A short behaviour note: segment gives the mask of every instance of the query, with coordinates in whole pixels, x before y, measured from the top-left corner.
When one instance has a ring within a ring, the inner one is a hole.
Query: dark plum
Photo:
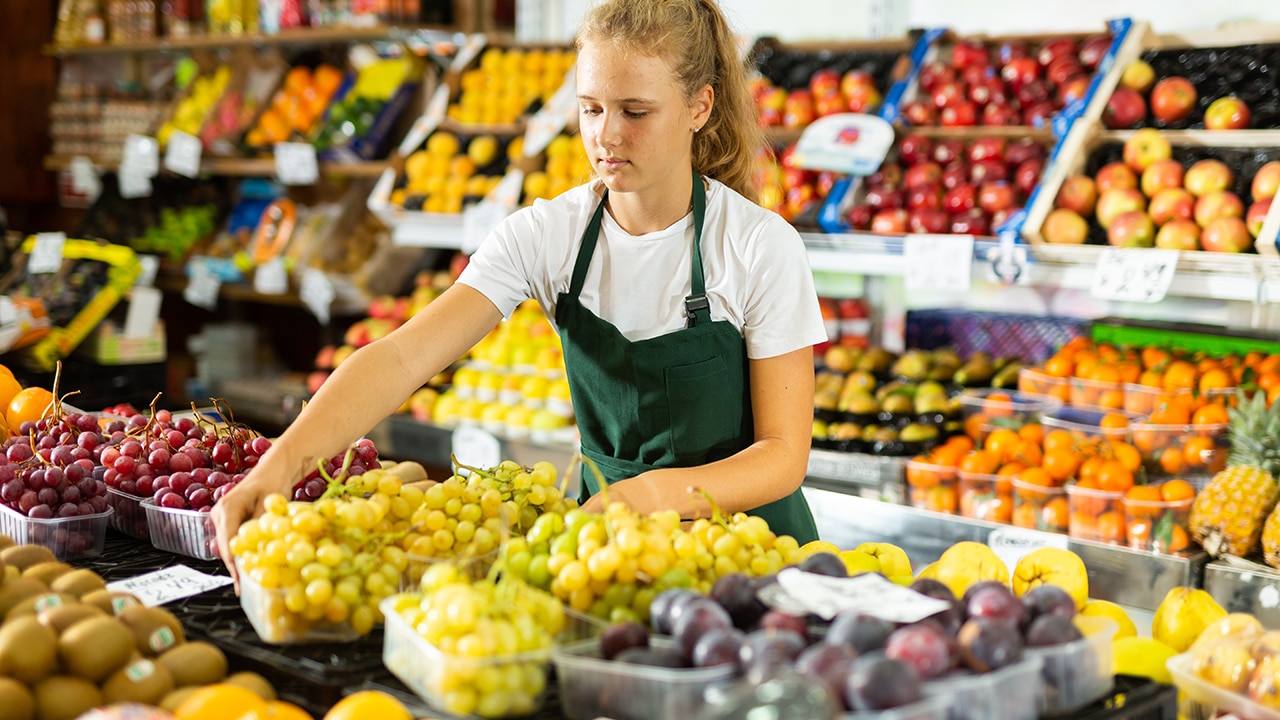
[[[867,614],[855,612],[845,612],[837,615],[828,630],[823,642],[830,644],[846,645],[861,654],[883,649],[888,638],[896,630],[896,625],[889,621]]]
[[[1026,633],[1026,646],[1031,647],[1040,647],[1064,644],[1082,639],[1083,635],[1071,620],[1055,614],[1044,614],[1031,621]]]
[[[1024,626],[1027,615],[1027,609],[1023,604],[1007,587],[998,584],[979,589],[972,593],[966,603],[966,614],[969,619],[987,619],[1005,623],[1016,629]]]
[[[747,634],[744,638],[739,655],[739,660],[749,682],[756,684],[769,680],[783,668],[788,667],[807,646],[804,637],[788,630],[760,629]]]
[[[767,609],[763,603],[757,598],[755,584],[751,578],[742,573],[730,573],[718,579],[712,587],[709,596],[728,611],[733,621],[734,626],[744,630],[755,626]]]
[[[758,627],[762,629],[769,629],[792,632],[798,635],[807,642],[808,638],[808,631],[806,618],[776,609],[768,609],[760,618]]]
[[[884,651],[887,657],[909,664],[915,668],[921,679],[928,680],[941,676],[954,666],[956,658],[956,652],[951,640],[941,626],[929,621],[900,628],[892,633],[887,640]]]
[[[987,580],[978,582],[973,584],[968,587],[960,598],[960,602],[966,606],[973,595],[980,590],[990,587],[997,587],[1007,590],[1009,589],[1006,584],[996,581]]]
[[[800,569],[806,572],[822,575],[841,578],[848,577],[848,569],[839,556],[833,553],[825,552],[820,552],[809,556],[800,563]]]
[[[1047,584],[1041,584],[1025,592],[1021,599],[1027,610],[1027,621],[1033,621],[1042,615],[1051,614],[1058,615],[1068,620],[1074,618],[1076,611],[1076,605],[1074,599],[1064,590],[1058,586]]]
[[[708,667],[727,664],[738,665],[740,653],[745,636],[742,632],[734,628],[713,628],[702,635],[695,643],[692,654],[692,664],[696,667]]]
[[[853,664],[859,656],[853,649],[845,645],[818,644],[805,649],[795,660],[795,669],[799,674],[819,680],[826,685],[833,698],[843,698],[843,688]]]
[[[664,590],[654,599],[650,606],[650,623],[653,631],[662,634],[672,634],[672,610],[674,606],[692,598],[698,597],[697,593],[691,590],[682,588]]]
[[[921,681],[915,669],[907,664],[887,657],[879,653],[858,657],[852,665],[845,687],[845,700],[848,707],[855,711],[876,711],[899,707],[920,701],[923,697]]]
[[[649,631],[646,625],[636,622],[628,622],[612,625],[604,630],[601,635],[601,655],[607,660],[612,660],[623,651],[637,647],[647,647],[649,643]]]
[[[702,635],[715,628],[732,628],[732,620],[725,609],[708,599],[688,602],[684,607],[684,611],[674,620],[673,633],[676,643],[677,649],[686,660],[691,659],[694,646]]]
[[[951,608],[940,612],[928,618],[937,622],[946,630],[949,635],[954,636],[965,618],[964,608],[949,587],[939,581],[929,578],[921,578],[914,581],[910,588],[924,595],[951,603]]]
[[[971,618],[962,626],[958,635],[961,659],[967,667],[977,672],[988,672],[1016,662],[1022,657],[1023,641],[1016,627],[1001,621],[979,618]]]

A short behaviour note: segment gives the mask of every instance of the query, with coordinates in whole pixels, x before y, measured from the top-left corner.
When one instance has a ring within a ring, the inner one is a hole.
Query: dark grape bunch
[[[325,478],[337,478],[346,462],[346,451],[328,460],[323,464],[323,475],[318,467],[293,486],[291,497],[293,501],[313,501],[318,499],[325,493],[329,486]],[[362,475],[371,470],[381,468],[378,452],[373,442],[367,438],[356,442],[350,463],[343,474],[348,478]]]
[[[2,446],[3,456],[0,460],[0,502],[30,518],[41,520],[78,517],[104,512],[107,507],[107,487],[95,471],[98,465],[93,442],[79,443],[79,437],[86,434],[96,435],[100,444],[97,420],[90,415],[71,413],[44,419],[36,423],[24,422],[19,429],[19,435],[7,439]]]

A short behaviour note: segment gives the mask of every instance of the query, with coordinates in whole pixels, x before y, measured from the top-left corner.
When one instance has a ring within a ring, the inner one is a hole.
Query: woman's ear
[[[707,122],[714,104],[714,90],[709,83],[694,93],[690,106],[692,111],[691,124],[691,130],[696,131],[700,130]]]

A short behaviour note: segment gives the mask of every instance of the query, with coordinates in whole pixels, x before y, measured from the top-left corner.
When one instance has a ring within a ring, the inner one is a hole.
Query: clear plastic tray
[[[966,389],[958,397],[965,421],[964,427],[975,440],[981,442],[989,431],[997,427],[1006,427],[1015,430],[1025,424],[1038,421],[1043,413],[1057,411],[1064,403],[1058,398],[1050,395],[1000,389]]]
[[[1045,414],[1041,419],[1042,426],[1048,431],[1054,429],[1065,429],[1082,442],[1094,441],[1104,439],[1128,442],[1130,435],[1130,427],[1116,428],[1103,428],[1100,424],[1104,415],[1115,411],[1082,409],[1073,407],[1066,407],[1054,412]]]
[[[947,698],[948,702],[948,720],[1036,720],[1039,715],[1039,700],[1042,689],[1041,671],[1044,659],[1034,655],[1025,655],[1021,661],[989,673],[981,674],[959,674],[926,682],[924,688],[926,696]]]
[[[1261,706],[1242,695],[1215,686],[1195,675],[1193,665],[1194,661],[1191,653],[1182,653],[1167,660],[1167,667],[1178,690],[1186,695],[1187,700],[1210,708],[1219,712],[1230,712],[1236,714],[1242,720],[1280,720],[1280,711],[1271,710]]]
[[[1137,415],[1146,415],[1152,412],[1161,398],[1171,394],[1162,388],[1151,387],[1138,384],[1129,383],[1124,386],[1125,397],[1124,410],[1129,413]],[[1226,404],[1235,394],[1238,388],[1209,389],[1199,396],[1196,402],[1201,403],[1215,402],[1221,404]],[[1172,393],[1172,397],[1179,400],[1187,399],[1194,393],[1189,388]]]
[[[601,658],[599,639],[593,639],[557,648],[552,655],[558,679],[562,709],[569,720],[590,720],[603,716],[621,720],[655,720],[659,718],[688,718],[694,716],[703,703],[703,693],[706,688],[731,682],[734,676],[734,668],[728,665],[709,668],[663,668],[608,661]],[[654,639],[655,644],[661,644],[660,639]]]
[[[241,569],[238,573],[240,581],[240,603],[251,625],[263,642],[276,645],[330,642],[339,643],[356,641],[360,636],[348,623],[333,623],[322,620],[312,621],[286,608],[286,590],[264,588]]]
[[[1130,430],[1133,443],[1140,453],[1149,477],[1183,477],[1194,474],[1211,475],[1225,468],[1228,451],[1226,439],[1228,424],[1184,425],[1169,425],[1144,423],[1131,423]]]
[[[153,499],[148,498],[141,502],[150,528],[150,538],[154,547],[162,550],[205,560],[213,560],[219,557],[216,544],[216,536],[210,513],[192,510],[168,508],[155,504]]]
[[[1125,498],[1123,503],[1126,515],[1127,539],[1129,547],[1136,550],[1172,554],[1186,551],[1190,545],[1187,531],[1190,511],[1195,498],[1173,501],[1139,500]]]
[[[847,712],[836,716],[837,720],[947,720],[949,699],[943,696],[928,696],[918,702],[901,707],[878,711]]]
[[[957,510],[957,492],[956,487],[957,471],[956,467],[932,464],[915,460],[907,462],[906,474],[909,496],[909,504],[914,507],[947,514],[955,514]]]
[[[129,494],[113,488],[108,488],[108,504],[114,511],[109,520],[109,525],[112,529],[138,539],[149,540],[150,534],[147,515],[140,505],[145,498]]]
[[[1048,374],[1042,371],[1030,368],[1023,368],[1019,371],[1018,380],[1018,391],[1025,393],[1050,396],[1064,403],[1070,400],[1070,380]]]
[[[958,472],[959,513],[963,516],[993,522],[1008,524],[1012,522],[1013,500],[1013,492],[1012,479],[992,474],[962,472]]]
[[[0,505],[0,534],[6,535],[17,544],[36,544],[49,548],[58,560],[96,556],[102,553],[105,542],[105,535],[113,510],[109,505],[103,513],[68,518],[40,519],[30,518],[4,505]]]
[[[499,557],[499,548],[482,555],[465,557],[437,557],[411,553],[407,554],[408,563],[400,583],[400,592],[417,591],[422,577],[431,566],[443,562],[452,563],[466,576],[474,580],[485,577]]]
[[[1065,488],[1059,487],[1049,487],[1013,480],[1013,513],[1012,524],[1019,527],[1051,532],[1068,533],[1070,512]]]
[[[1110,382],[1091,380],[1080,378],[1070,378],[1070,398],[1068,403],[1075,407],[1108,410],[1123,410],[1125,403],[1125,385],[1120,382]]]
[[[1070,514],[1068,533],[1071,537],[1103,543],[1122,544],[1126,543],[1126,518],[1123,492],[1078,487],[1072,483],[1065,486],[1068,498]]]
[[[1027,648],[1025,652],[1030,656],[1039,657],[1043,663],[1041,674],[1043,685],[1040,708],[1042,714],[1061,714],[1071,712],[1108,694],[1114,686],[1112,640],[1119,627],[1113,622],[1104,618],[1099,630],[1080,640],[1058,646]]]

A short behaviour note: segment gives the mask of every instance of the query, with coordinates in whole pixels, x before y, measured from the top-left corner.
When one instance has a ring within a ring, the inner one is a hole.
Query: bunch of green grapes
[[[282,495],[270,495],[264,502],[264,514],[242,524],[229,545],[243,575],[252,585],[246,585],[246,603],[256,603],[257,627],[266,642],[286,642],[304,637],[310,631],[332,631],[339,626],[363,637],[381,621],[379,602],[398,591],[408,564],[408,555],[395,541],[408,533],[412,516],[423,501],[423,492],[414,486],[403,486],[399,477],[377,469],[332,483],[330,492],[314,502],[289,501]]]
[[[453,564],[441,563],[428,567],[421,580],[422,592],[398,595],[391,603],[398,615],[446,658],[434,658],[425,670],[413,667],[413,659],[389,655],[389,668],[402,677],[413,676],[444,710],[458,714],[494,718],[529,714],[536,710],[546,684],[550,650],[567,623],[563,606],[557,599],[513,577],[473,580]]]

